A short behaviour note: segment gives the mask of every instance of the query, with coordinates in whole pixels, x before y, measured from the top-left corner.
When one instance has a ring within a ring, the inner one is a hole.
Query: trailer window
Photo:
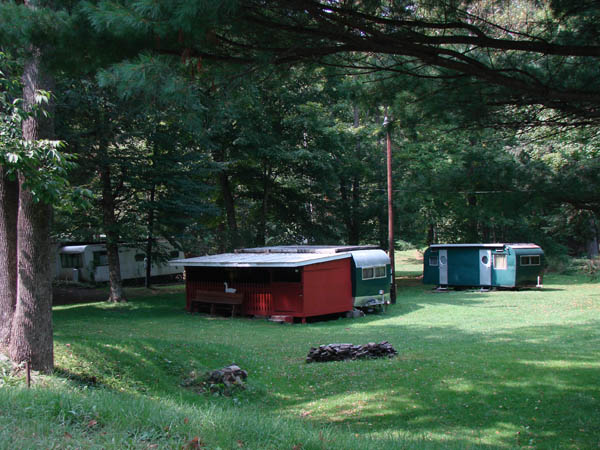
[[[529,255],[527,256],[521,256],[520,259],[520,265],[523,266],[539,266],[540,264],[540,256],[538,255]]]
[[[175,258],[179,257],[179,252],[178,250],[174,250],[172,251],[171,251],[169,255],[170,255],[171,258]]]
[[[145,254],[144,254],[139,253],[135,255],[135,261],[138,262],[142,262],[146,259]]]
[[[82,254],[60,254],[61,264],[62,268],[82,268]]]
[[[378,278],[385,278],[387,275],[386,267],[387,266],[383,265],[382,266],[378,266],[363,268],[362,271],[362,279],[364,280]]]
[[[96,267],[101,266],[108,266],[107,251],[95,251],[97,252],[93,252],[93,260],[94,264]]]
[[[429,266],[438,266],[438,256],[437,254],[433,254],[429,256]]]
[[[493,257],[493,265],[494,269],[502,270],[506,270],[507,268],[507,256],[503,254],[494,254]]]

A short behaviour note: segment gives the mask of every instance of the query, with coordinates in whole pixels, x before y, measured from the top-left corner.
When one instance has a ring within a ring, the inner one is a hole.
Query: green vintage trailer
[[[355,308],[367,308],[391,303],[390,302],[391,272],[391,265],[389,257],[383,250],[377,249],[370,249],[366,250],[359,250],[350,252],[352,256],[352,293]]]
[[[424,254],[424,262],[423,283],[441,286],[486,287],[506,287],[510,288],[535,286],[541,288],[544,265],[544,252],[538,245],[529,243],[499,243],[495,244],[439,244],[431,245]]]

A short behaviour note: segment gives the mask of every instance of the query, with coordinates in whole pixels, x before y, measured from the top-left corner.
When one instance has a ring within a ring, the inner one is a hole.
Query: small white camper
[[[85,244],[83,245],[67,245],[58,248],[56,260],[55,278],[63,280],[87,282],[105,282],[109,281],[107,250],[105,244]],[[119,245],[119,259],[121,271],[122,280],[145,278],[146,254],[138,248],[130,245]],[[165,277],[169,276],[175,278],[183,274],[183,266],[169,266],[167,262],[152,262],[151,277]],[[168,259],[180,259],[184,257],[184,253],[166,244],[162,243],[168,250]]]

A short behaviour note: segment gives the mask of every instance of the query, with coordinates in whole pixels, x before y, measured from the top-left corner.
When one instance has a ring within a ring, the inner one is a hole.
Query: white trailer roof
[[[360,268],[390,264],[390,259],[384,250],[376,249],[374,250],[360,250],[351,252],[355,265]]]
[[[298,267],[330,261],[343,259],[352,257],[350,253],[224,253],[226,254],[211,255],[199,257],[173,260],[169,261],[169,265],[208,267]]]
[[[541,249],[541,247],[536,244],[530,243],[521,243],[517,244],[506,244],[506,245],[516,249],[520,248],[523,249]]]
[[[69,254],[76,254],[83,253],[87,247],[90,247],[90,245],[75,245],[71,246],[64,246],[59,249],[60,253]]]

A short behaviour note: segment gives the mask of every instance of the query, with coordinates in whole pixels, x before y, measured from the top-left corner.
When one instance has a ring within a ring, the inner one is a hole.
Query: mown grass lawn
[[[183,293],[136,298],[124,305],[100,303],[54,307],[56,375],[34,379],[35,388],[28,391],[12,379],[0,389],[0,448],[204,448],[482,448],[597,448],[600,444],[600,285],[581,276],[546,276],[543,290],[437,293],[410,279],[401,279],[398,302],[384,314],[301,325],[278,325],[261,320],[216,318],[185,314]],[[400,353],[394,359],[306,364],[305,357],[311,346],[337,342],[361,343],[388,340]],[[246,390],[231,397],[199,394],[180,385],[194,371],[202,373],[234,362],[250,372]]]

